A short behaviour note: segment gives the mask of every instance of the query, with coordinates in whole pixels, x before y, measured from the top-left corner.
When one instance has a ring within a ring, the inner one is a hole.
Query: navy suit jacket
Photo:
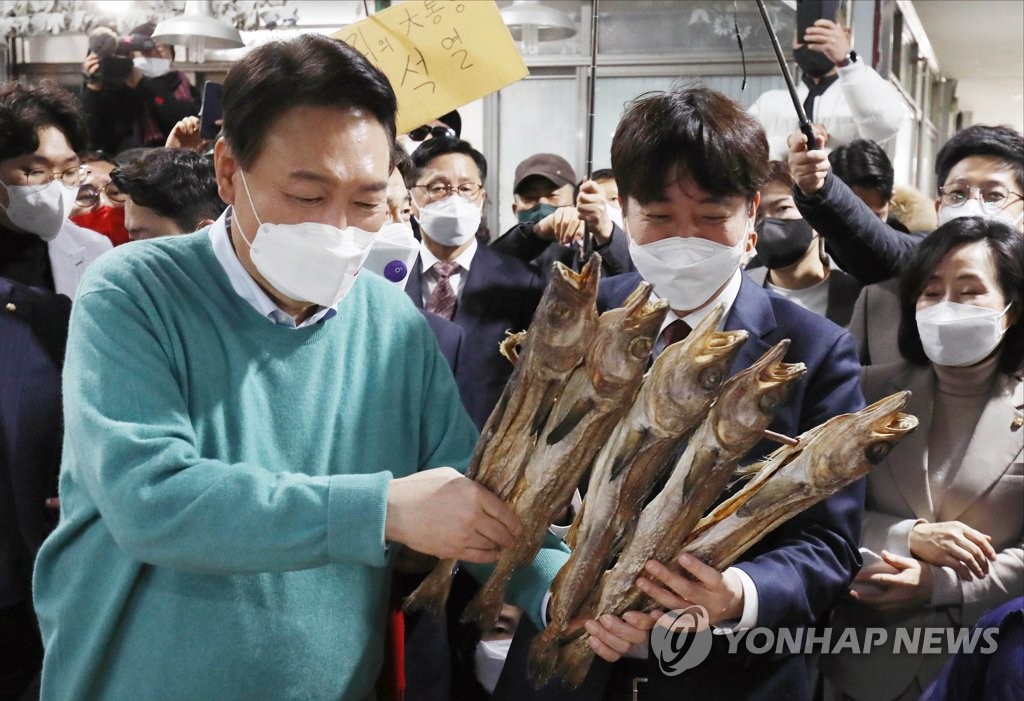
[[[544,289],[544,280],[535,269],[516,259],[493,250],[480,242],[471,264],[452,321],[462,328],[467,342],[461,352],[455,375],[465,407],[478,428],[482,428],[498,400],[514,366],[499,353],[498,347],[508,331],[522,331],[528,327]],[[420,268],[419,264],[413,266],[405,290],[416,306],[423,308],[423,288]]]
[[[456,324],[438,315],[420,308],[420,311],[434,335],[442,354],[448,363],[453,375],[457,373],[464,336],[462,328]]]
[[[863,479],[781,525],[747,553],[735,566],[749,574],[758,592],[758,626],[796,628],[818,623],[846,589],[861,563],[858,548],[864,493]],[[805,363],[807,372],[769,428],[793,437],[836,415],[859,410],[864,404],[859,382],[861,372],[853,336],[839,326],[764,289],[744,276],[735,302],[724,324],[725,330],[747,329],[749,336],[734,361],[730,375],[748,367],[777,342],[785,338],[792,340],[784,361]],[[674,678],[660,674],[656,660],[649,662],[643,674],[650,681],[641,687],[643,699],[711,698],[720,699],[810,699],[811,693],[807,660],[800,655],[749,654],[741,642],[737,654],[729,654],[726,636],[715,636],[708,659]],[[499,690],[518,688],[518,693],[506,696],[495,694],[495,699],[545,699],[594,698],[594,680],[588,678],[585,695],[569,695],[556,681],[534,696],[523,689],[533,683],[517,684],[513,677],[524,673],[513,665],[507,676],[503,674]],[[597,304],[601,310],[619,306],[643,279],[635,272],[602,281]],[[745,462],[754,462],[778,447],[763,440],[750,451]],[[590,676],[596,678],[609,673],[608,665],[596,659]],[[526,642],[518,641],[509,657],[516,660]]]
[[[60,379],[71,304],[67,297],[43,289],[28,287],[0,276],[0,609],[31,598],[31,574],[36,551],[56,523],[57,512],[44,506],[45,498],[56,496],[61,447],[62,420]]]

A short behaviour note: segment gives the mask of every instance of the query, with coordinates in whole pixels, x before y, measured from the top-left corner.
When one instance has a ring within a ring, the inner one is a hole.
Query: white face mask
[[[678,310],[695,310],[703,304],[739,269],[745,250],[748,235],[744,235],[736,246],[732,247],[697,237],[682,238],[674,236],[643,245],[637,244],[630,235],[628,242],[629,251],[634,264],[643,278],[652,284],[655,294],[668,301],[672,308]]]
[[[479,641],[474,654],[474,666],[476,678],[481,685],[489,694],[493,694],[511,646],[512,638],[490,641]]]
[[[928,358],[937,365],[960,367],[973,365],[985,359],[998,347],[1005,333],[1002,320],[1010,305],[1001,312],[990,309],[948,301],[944,301],[916,312],[916,319],[923,348]]]
[[[973,197],[955,208],[947,205],[940,206],[938,213],[938,225],[941,226],[953,220],[964,217],[981,217],[989,220],[1002,222],[1016,229],[1024,216],[1024,211],[1014,220],[1006,210],[999,210],[982,204],[980,200]]]
[[[41,189],[29,186],[3,186],[7,189],[9,203],[5,211],[7,217],[14,226],[26,232],[33,234],[46,241],[51,241],[58,235],[74,204],[78,188],[68,188],[56,179],[48,185]]]
[[[444,199],[421,207],[418,219],[421,231],[432,240],[444,246],[457,247],[469,242],[476,234],[482,218],[482,211],[479,205],[459,195],[453,195]]]
[[[376,234],[368,255],[363,264],[364,269],[374,273],[403,288],[411,268],[419,253],[420,245],[414,236],[410,225],[403,223],[392,223],[386,225]]]
[[[250,242],[239,225],[239,232],[250,248],[250,257],[257,270],[277,291],[296,301],[314,303],[324,307],[335,307],[351,289],[375,239],[375,234],[353,227],[341,229],[322,223],[279,224],[263,223],[257,214],[243,172],[242,181],[251,208],[260,225],[254,240]],[[238,218],[232,218],[233,225],[238,226]]]
[[[160,77],[170,72],[171,68],[171,60],[166,58],[152,57],[137,57],[132,60],[134,65],[145,77],[150,78]]]

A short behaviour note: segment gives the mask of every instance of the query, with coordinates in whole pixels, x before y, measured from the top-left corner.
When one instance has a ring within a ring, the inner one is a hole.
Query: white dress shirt
[[[432,268],[435,263],[441,261],[421,241],[420,252],[421,277],[422,283],[421,288],[423,296],[423,306],[426,307],[438,283],[438,279]],[[452,273],[449,278],[449,283],[456,295],[456,300],[460,299],[471,264],[479,245],[475,238],[466,249],[452,261],[458,263],[461,269]]]

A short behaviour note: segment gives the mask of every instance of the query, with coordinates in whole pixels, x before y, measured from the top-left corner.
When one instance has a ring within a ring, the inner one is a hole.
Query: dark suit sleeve
[[[613,232],[609,243],[602,247],[596,247],[595,251],[602,255],[602,274],[608,277],[634,271],[636,270],[629,254],[626,234],[618,225],[613,223]]]
[[[525,263],[529,263],[544,253],[552,242],[537,237],[533,231],[534,226],[531,222],[526,224],[517,224],[491,244],[492,249],[516,258]]]
[[[829,173],[821,190],[809,196],[794,187],[794,199],[802,216],[825,238],[827,250],[843,270],[854,276],[863,285],[879,282],[898,276],[925,234],[906,234],[890,227],[879,219],[839,178]]]
[[[864,501],[865,481],[860,480],[783,524],[748,553],[745,560],[735,565],[749,574],[758,593],[758,625],[771,627],[809,625],[820,619],[845,591],[861,563],[858,552],[859,533]],[[848,332],[842,331],[809,378],[800,418],[801,433],[838,414],[857,411],[864,406],[859,380],[861,371],[853,339]]]
[[[534,223],[515,225],[491,245],[493,249],[512,256],[524,262],[536,265],[546,274],[550,269],[551,263],[557,259],[567,265],[572,265],[574,255],[572,249],[538,237],[533,233]],[[629,254],[625,232],[614,223],[611,240],[605,246],[594,248],[602,257],[602,276],[609,277],[636,270]],[[557,253],[552,253],[552,248],[559,249]]]

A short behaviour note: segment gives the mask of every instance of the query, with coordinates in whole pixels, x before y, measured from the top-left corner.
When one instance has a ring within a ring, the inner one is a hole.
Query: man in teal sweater
[[[398,543],[428,554],[479,563],[493,562],[521,531],[513,512],[495,496],[457,472],[467,461],[477,436],[429,329],[403,292],[381,278],[357,273],[376,232],[384,222],[396,101],[386,77],[348,46],[322,37],[306,36],[257,48],[232,68],[224,86],[225,136],[216,146],[215,159],[220,196],[232,206],[214,225],[193,235],[128,244],[100,260],[84,280],[71,323],[64,384],[66,428],[60,488],[62,522],[41,549],[35,573],[35,601],[46,649],[42,693],[44,699],[370,699],[380,666],[390,567]],[[565,552],[548,548],[515,579],[511,597],[534,618]],[[607,644],[620,649],[630,641],[615,636],[625,623],[604,623]]]

